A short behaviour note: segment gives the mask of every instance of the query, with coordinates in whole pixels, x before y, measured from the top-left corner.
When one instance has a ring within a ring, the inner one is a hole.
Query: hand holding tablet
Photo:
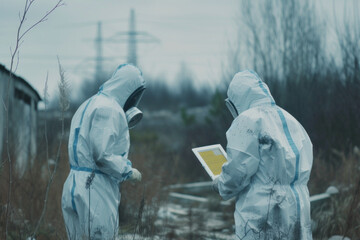
[[[227,157],[226,153],[220,144],[215,144],[217,145],[211,145],[202,147],[194,148],[192,150],[206,171],[212,179],[213,180],[218,176],[221,174],[222,169],[222,165],[226,162],[227,162]]]

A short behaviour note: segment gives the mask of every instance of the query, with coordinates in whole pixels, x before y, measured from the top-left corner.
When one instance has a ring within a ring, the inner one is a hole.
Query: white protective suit
[[[120,65],[112,77],[101,86],[98,93],[83,103],[76,112],[72,119],[68,147],[71,170],[63,188],[62,201],[62,210],[69,239],[114,239],[118,231],[118,210],[121,194],[119,190],[119,184],[129,178],[132,173],[132,163],[127,159],[130,145],[128,125],[123,108],[126,101],[133,92],[140,87],[146,84],[139,69],[131,65]]]
[[[235,106],[239,115],[234,120],[226,134],[227,138],[227,150],[228,162],[223,165],[221,174],[218,179],[218,191],[224,200],[236,197],[235,219],[236,231],[236,239],[312,239],[309,194],[307,186],[313,162],[312,144],[306,132],[299,122],[287,112],[276,105],[267,85],[252,71],[244,71],[236,74],[230,84],[228,91],[228,98]]]

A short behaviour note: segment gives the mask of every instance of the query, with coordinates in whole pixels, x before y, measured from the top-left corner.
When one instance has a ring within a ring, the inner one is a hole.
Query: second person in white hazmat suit
[[[143,114],[136,108],[145,89],[145,82],[139,69],[134,66],[125,64],[118,67],[111,78],[101,86],[98,93],[83,103],[76,112],[72,119],[68,147],[69,152],[70,172],[63,188],[62,201],[62,209],[66,228],[69,239],[115,239],[118,231],[118,210],[121,194],[119,188],[121,183],[127,180],[141,181],[141,175],[139,171],[132,167],[132,163],[128,158],[130,144],[129,135],[129,128],[133,127],[141,118]]]
[[[214,187],[218,189],[219,193],[225,200],[235,197],[236,201],[235,215],[236,239],[312,239],[311,227],[309,193],[307,186],[313,162],[312,145],[307,133],[298,121],[284,110],[277,106],[266,84],[252,71],[244,71],[236,74],[230,84],[228,89],[226,103],[230,111],[235,119],[226,134],[227,140],[227,154],[228,162],[223,165],[221,174],[214,182]]]

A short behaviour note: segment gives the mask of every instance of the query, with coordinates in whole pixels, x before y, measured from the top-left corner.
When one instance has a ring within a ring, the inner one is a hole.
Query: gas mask
[[[225,102],[226,106],[230,112],[234,119],[238,116],[238,112],[235,106],[232,101],[228,98],[224,100],[226,101]]]
[[[131,129],[133,128],[139,123],[143,116],[143,114],[137,107],[141,99],[144,92],[145,88],[143,85],[136,90],[132,93],[126,102],[123,109],[124,109],[126,117],[128,124],[128,128]]]
[[[143,116],[143,113],[136,107],[132,107],[125,112],[127,121],[128,123],[128,128],[131,129],[133,128],[139,123]]]

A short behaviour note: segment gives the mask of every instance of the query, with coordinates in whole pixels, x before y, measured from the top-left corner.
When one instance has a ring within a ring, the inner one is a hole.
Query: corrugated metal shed
[[[17,75],[13,75],[13,80],[9,88],[9,142],[10,150],[14,157],[15,161],[15,169],[20,176],[23,175],[28,166],[33,163],[36,152],[37,113],[37,106],[41,98],[37,91],[25,80]],[[10,71],[0,64],[0,99],[1,103],[0,110],[0,156],[4,157],[5,148],[6,126],[6,115],[5,106],[7,94],[8,84],[10,76]]]

